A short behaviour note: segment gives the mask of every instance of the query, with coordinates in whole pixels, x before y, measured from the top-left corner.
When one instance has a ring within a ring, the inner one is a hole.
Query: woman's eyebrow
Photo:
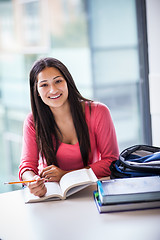
[[[63,76],[57,76],[53,78],[53,80],[57,78],[61,77]]]
[[[44,80],[40,80],[39,83],[47,82],[49,80],[45,79]],[[57,76],[52,79],[54,80],[58,78],[63,76]]]
[[[48,80],[42,80],[38,81],[38,83],[48,82],[46,81]]]

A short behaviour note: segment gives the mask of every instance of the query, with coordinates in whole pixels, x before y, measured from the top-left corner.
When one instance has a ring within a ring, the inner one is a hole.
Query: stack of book
[[[147,177],[127,178],[118,179],[114,179],[103,181],[97,181],[97,191],[94,191],[94,199],[98,209],[100,213],[107,212],[125,211],[136,210],[150,209],[155,208],[160,208],[160,176],[151,176]]]

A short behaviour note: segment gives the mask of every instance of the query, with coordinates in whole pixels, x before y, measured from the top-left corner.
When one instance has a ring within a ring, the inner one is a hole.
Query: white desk
[[[76,193],[66,200],[62,201],[56,201],[41,203],[24,204],[23,190],[0,194],[0,239],[5,240],[81,240],[95,240],[99,239],[110,240],[160,240],[160,209],[138,211],[115,213],[99,214],[92,196],[93,186]]]

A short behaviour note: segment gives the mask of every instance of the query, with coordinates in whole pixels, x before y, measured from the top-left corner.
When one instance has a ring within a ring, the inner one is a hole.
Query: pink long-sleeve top
[[[110,113],[109,109],[105,105],[101,103],[91,102],[91,113],[88,105],[86,101],[85,108],[85,113],[86,121],[88,126],[90,139],[91,149],[89,156],[89,165],[92,169],[98,178],[109,176],[110,174],[109,165],[110,167],[111,162],[118,159],[119,153],[116,135],[115,130]],[[19,179],[26,170],[32,170],[35,174],[39,174],[43,167],[46,167],[47,165],[45,161],[43,162],[40,160],[39,153],[36,141],[36,134],[32,114],[30,113],[26,118],[24,122],[23,133],[23,144],[22,149],[21,162],[19,168]],[[79,143],[73,145],[67,144],[61,142],[56,155],[58,164],[61,169],[69,171],[83,168],[83,162],[80,150]]]

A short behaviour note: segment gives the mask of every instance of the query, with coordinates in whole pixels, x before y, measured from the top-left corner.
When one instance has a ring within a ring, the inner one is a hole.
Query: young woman
[[[45,58],[35,62],[30,73],[30,91],[32,112],[25,118],[23,133],[23,142],[21,162],[19,169],[19,175],[20,179],[25,180],[35,179],[37,181],[28,184],[31,193],[37,196],[43,196],[46,192],[45,181],[59,181],[63,175],[70,171],[85,168],[91,168],[98,178],[110,175],[109,167],[112,161],[117,160],[119,153],[115,130],[110,114],[109,110],[104,104],[94,102],[83,97],[79,92],[66,66],[55,58]]]

